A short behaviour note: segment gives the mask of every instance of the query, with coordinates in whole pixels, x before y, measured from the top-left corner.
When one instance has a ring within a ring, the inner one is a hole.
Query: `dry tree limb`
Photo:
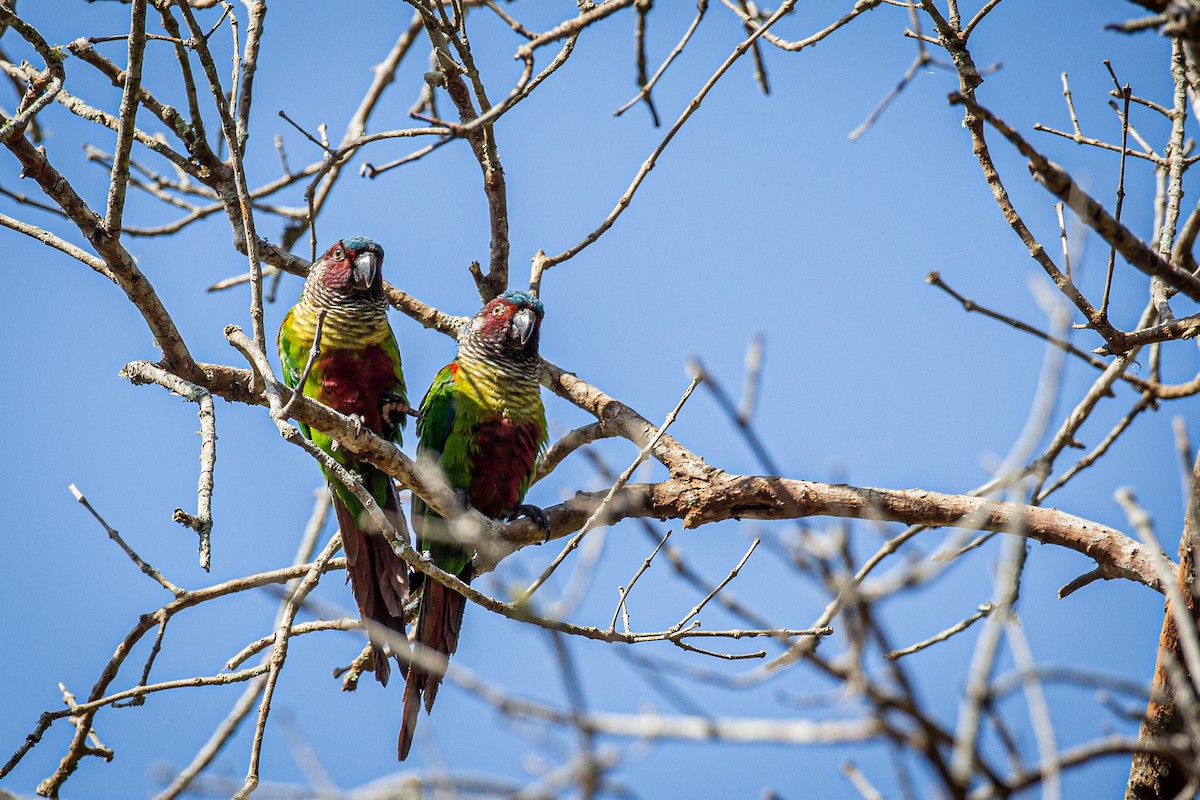
[[[614,116],[620,116],[626,111],[640,101],[644,99],[651,113],[654,127],[659,127],[660,123],[651,94],[655,85],[673,61],[681,54],[703,18],[707,10],[708,0],[697,0],[697,11],[696,15],[682,37],[652,76],[648,79],[644,79],[643,67],[639,61],[639,80],[640,88],[638,94],[614,112]],[[644,51],[639,47],[639,58],[644,58]]]
[[[266,673],[252,679],[225,718],[214,730],[189,764],[175,776],[165,790],[156,796],[154,800],[172,800],[187,789],[202,771],[207,767],[249,714],[266,683]],[[327,484],[323,482],[316,490],[314,507],[292,561],[293,567],[298,567],[310,561],[316,549],[320,534],[331,509],[330,494]],[[281,601],[273,629],[277,629],[285,611],[287,600],[299,585],[300,577],[293,577],[284,587],[285,598]],[[267,668],[266,656],[260,664],[262,668]]]
[[[1188,487],[1187,511],[1179,548],[1178,589],[1173,596],[1185,604],[1182,612],[1170,599],[1162,624],[1152,693],[1138,737],[1139,744],[1151,745],[1184,729],[1178,704],[1181,692],[1195,692],[1189,685],[1182,685],[1171,679],[1168,662],[1178,665],[1185,664],[1184,630],[1189,628],[1194,632],[1200,613],[1196,603],[1196,552],[1200,535],[1200,509],[1197,504],[1200,493],[1200,457],[1196,457]],[[1125,797],[1134,799],[1172,797],[1180,794],[1191,778],[1190,770],[1184,768],[1177,759],[1148,749],[1133,756]],[[1183,680],[1194,683],[1196,673],[1190,669]]]
[[[140,95],[143,58],[146,44],[146,0],[131,0],[131,26],[128,41],[128,52],[123,91],[119,115],[119,123],[110,179],[105,224],[110,234],[119,238],[124,213],[125,197],[129,174],[129,162]]]
[[[23,137],[28,124],[43,109],[60,95],[66,78],[61,58],[53,50],[37,30],[15,14],[9,5],[0,4],[0,24],[5,28],[11,27],[35,49],[45,62],[45,68],[42,72],[29,75],[27,82],[28,88],[15,115],[0,124],[0,142],[7,144],[16,137]],[[17,76],[9,73],[14,80],[18,80]]]
[[[797,52],[814,45],[854,20],[860,15],[879,6],[885,0],[857,0],[851,10],[835,21],[819,31],[803,39],[792,41],[784,40],[767,30],[773,23],[773,18],[765,21],[754,18],[737,5],[729,0],[722,0],[723,4],[737,15],[752,33],[761,33],[763,39],[784,52]]]
[[[575,535],[535,580],[521,594],[518,602],[527,601],[532,595],[552,574],[563,561],[579,544],[587,533],[597,526],[606,522],[605,513],[617,492],[628,483],[634,472],[645,460],[654,446],[658,443],[675,420],[678,414],[702,379],[697,373],[685,390],[680,400],[664,420],[653,439],[644,446],[630,465],[616,480],[609,489],[603,501],[598,505]]]
[[[1053,336],[1027,323],[988,308],[961,294],[946,284],[938,271],[931,271],[926,278],[926,282],[940,289],[960,303],[965,311],[978,313],[1036,337],[1055,347],[1059,348],[1094,367],[1103,371],[1109,365],[1099,358],[1080,349],[1061,337]],[[1142,378],[1122,373],[1120,379],[1139,389],[1150,390],[1154,384]],[[1127,334],[1132,337],[1138,334]],[[1069,260],[1066,263],[1069,270]],[[1096,353],[1100,355],[1109,353]]]
[[[793,519],[816,515],[871,518],[930,526],[969,524],[983,530],[1005,531],[1015,515],[1022,517],[1022,535],[1082,553],[1096,560],[1107,578],[1125,577],[1161,591],[1158,576],[1144,548],[1119,531],[1052,509],[1035,508],[961,495],[949,495],[921,490],[874,489],[766,476],[731,475],[708,465],[665,433],[651,451],[673,472],[671,478],[659,484],[630,484],[617,493],[609,515],[613,521],[628,517],[679,518],[687,528],[728,518]],[[295,403],[294,418],[336,436],[344,446],[415,489],[435,508],[454,509],[458,501],[448,489],[433,491],[436,482],[417,477],[414,464],[390,443],[365,430],[357,431],[349,419],[304,397]],[[567,398],[604,419],[640,447],[654,440],[656,429],[631,409],[547,362],[545,366]],[[199,366],[209,379],[199,382],[214,393],[235,401],[263,404],[262,395],[252,391],[249,372],[213,365]],[[580,529],[603,496],[579,492],[572,501],[548,508],[554,538],[561,538]],[[539,525],[524,519],[502,525],[504,548],[515,549],[545,540]],[[279,386],[282,396],[291,393]]]
[[[111,527],[98,513],[80,490],[74,484],[70,484],[68,488],[77,501],[86,508],[93,517],[105,530],[111,540],[116,543],[137,567],[145,574],[177,598],[182,597],[187,593],[164,577],[160,572],[145,561],[126,543],[117,530]]]
[[[134,371],[122,371],[122,375],[135,384],[152,381],[188,400],[198,404],[199,410],[201,445],[200,460],[201,466],[197,492],[197,513],[193,515],[178,507],[172,516],[175,521],[196,531],[199,536],[199,551],[200,565],[207,573],[211,564],[211,530],[213,523],[211,512],[211,502],[214,485],[214,471],[216,455],[216,443],[215,410],[211,394],[205,389],[159,367],[140,361]]]
[[[762,476],[733,475],[714,470],[708,481],[670,480],[655,484],[631,484],[617,494],[610,512],[614,519],[645,516],[661,519],[681,518],[686,528],[726,519],[797,519],[809,516],[826,516],[873,519],[929,526],[960,526],[1012,533],[1079,552],[1094,559],[1108,578],[1127,578],[1162,592],[1160,580],[1146,548],[1121,532],[1057,510],[962,495],[948,495],[921,490],[897,490],[858,487]],[[603,499],[601,493],[577,493],[571,501],[548,508],[555,537],[566,535],[582,525],[588,513]],[[521,546],[540,540],[537,525],[524,519],[505,525],[505,539]]]
[[[1023,535],[1080,552],[1094,559],[1108,578],[1125,577],[1161,591],[1159,578],[1144,548],[1119,531],[1053,509],[1035,508],[974,497],[925,491],[866,488],[774,477],[728,474],[709,465],[665,433],[650,450],[671,472],[671,478],[659,484],[629,484],[616,494],[609,514],[612,521],[628,517],[678,518],[687,528],[724,519],[795,519],[817,515],[869,518],[931,526],[968,524],[983,530],[1006,531],[1015,517],[1021,517]],[[343,445],[419,492],[433,508],[454,509],[459,504],[447,486],[436,489],[437,481],[417,476],[415,465],[392,445],[366,430],[356,430],[350,419],[304,397],[295,404],[293,418],[336,436]],[[652,443],[658,430],[634,411],[568,372],[543,362],[552,387],[583,408],[595,414],[639,446]],[[252,390],[249,372],[213,365],[199,366],[209,379],[199,382],[214,393],[235,401],[264,404],[262,396]],[[547,509],[555,539],[578,531],[603,497],[595,493],[578,493],[573,500]],[[546,539],[537,523],[523,519],[501,525],[503,549],[517,549]],[[282,397],[291,397],[287,388],[278,385]],[[493,529],[480,517],[481,530]]]
[[[1030,171],[1036,181],[1061,200],[1077,214],[1079,218],[1119,252],[1128,263],[1149,276],[1159,278],[1172,288],[1200,302],[1200,279],[1174,265],[1110,215],[1106,209],[1083,190],[1066,171],[1047,159],[1006,123],[965,95],[956,92],[950,95],[950,103],[964,105],[971,113],[992,125],[1030,161]],[[1110,342],[1108,347],[1117,348],[1117,344]]]
[[[988,601],[979,606],[975,614],[968,617],[927,639],[904,648],[887,652],[883,657],[888,660],[894,660],[918,652],[935,644],[946,640],[967,629],[976,622],[988,616],[995,608],[995,603]]]
[[[630,203],[633,197],[664,151],[682,127],[700,107],[711,90],[732,65],[738,60],[780,19],[793,10],[796,0],[784,0],[776,11],[765,21],[756,25],[753,33],[739,44],[704,84],[641,166],[629,186],[600,225],[575,245],[553,256],[541,258],[541,264],[534,269],[540,272],[567,261],[592,244],[611,228]],[[610,0],[588,14],[610,13],[623,4],[627,4],[633,0]],[[523,46],[520,52],[532,50],[538,40]],[[589,15],[580,15],[580,21]]]
[[[974,153],[995,200],[1008,224],[1026,246],[1032,258],[1038,263],[1059,289],[1080,311],[1096,331],[1109,343],[1120,342],[1121,333],[1085,298],[1072,281],[1057,266],[1014,207],[989,151],[985,134],[985,115],[977,112],[978,105],[974,103],[974,92],[983,80],[966,45],[966,40],[961,31],[942,15],[932,0],[921,0],[921,6],[933,21],[938,33],[938,42],[950,54],[959,78],[959,92],[952,94],[952,101],[960,97],[967,109],[965,125],[972,139]]]
[[[569,432],[548,447],[538,462],[534,483],[549,475],[567,457],[578,449],[598,440],[614,437],[617,433],[600,422],[593,422],[575,429]]]
[[[599,5],[595,5],[578,16],[562,23],[548,31],[537,35],[517,50],[517,59],[531,56],[536,49],[558,40],[574,36],[584,29],[616,12],[635,4],[636,0],[611,0]]]
[[[161,621],[187,609],[216,598],[224,597],[276,583],[283,583],[307,573],[312,565],[303,564],[299,566],[270,571],[227,581],[197,590],[186,591],[151,614],[144,614],[124,637],[94,685],[85,703],[78,707],[84,710],[71,743],[59,766],[52,775],[39,785],[38,793],[53,796],[76,769],[80,760],[86,753],[86,739],[93,719],[100,706],[96,705],[102,700],[133,648],[149,630],[156,628]],[[0,778],[8,774],[34,745],[38,743],[54,721],[69,715],[71,711],[65,710],[61,712],[48,712],[43,714],[33,732],[27,736],[23,744],[0,770]],[[344,559],[334,559],[325,565],[326,571],[345,568]],[[146,687],[141,687],[136,692],[144,693]]]

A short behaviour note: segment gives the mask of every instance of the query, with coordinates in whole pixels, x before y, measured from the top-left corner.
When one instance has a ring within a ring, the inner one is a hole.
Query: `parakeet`
[[[383,248],[365,237],[347,237],[329,248],[311,267],[299,302],[284,316],[277,341],[286,384],[296,390],[313,343],[320,311],[325,311],[319,353],[302,388],[303,394],[355,419],[381,437],[400,443],[408,406],[399,350],[386,316],[387,305],[382,281]],[[365,628],[371,622],[404,636],[403,606],[408,594],[407,565],[394,551],[360,501],[340,481],[323,468],[331,490],[348,564],[348,578]],[[340,464],[357,474],[401,537],[407,542],[409,534],[392,480],[387,474],[342,448],[330,435],[301,424],[302,432]],[[391,669],[377,634],[372,636],[374,676],[386,686]]]
[[[548,530],[544,511],[520,504],[533,478],[536,459],[547,443],[547,428],[540,390],[539,329],[545,311],[540,300],[524,292],[508,291],[486,304],[460,332],[456,359],[438,373],[421,404],[417,425],[419,463],[440,465],[450,485],[474,508],[491,518],[510,518],[523,514],[537,519]],[[466,601],[465,597],[426,576],[416,624],[415,642],[450,657],[457,647]],[[411,516],[418,538],[417,551],[428,551],[435,565],[469,583],[472,578],[472,550],[447,540],[445,522],[415,497]],[[441,679],[409,664],[404,702],[404,720],[398,743],[398,759],[405,760],[411,747],[422,696],[427,711],[431,710]]]

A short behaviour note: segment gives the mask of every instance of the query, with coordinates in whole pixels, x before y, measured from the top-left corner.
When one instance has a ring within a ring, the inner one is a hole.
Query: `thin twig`
[[[609,627],[610,632],[615,630],[616,622],[619,614],[624,619],[626,632],[629,633],[629,620],[626,603],[629,594],[639,578],[649,567],[654,558],[666,543],[672,533],[669,529],[662,539],[640,566],[630,580],[627,585],[619,587],[619,599]]]
[[[108,535],[126,554],[142,572],[178,598],[185,594],[185,590],[178,587],[164,577],[160,572],[145,561],[127,544],[117,531],[107,524],[79,489],[74,484],[70,484],[68,488],[77,501],[84,507],[105,530]]]
[[[518,605],[529,599],[545,582],[565,559],[579,544],[588,532],[604,521],[606,511],[619,490],[629,481],[637,467],[646,460],[652,450],[675,420],[679,412],[701,380],[701,376],[695,375],[673,410],[668,414],[652,439],[644,446],[631,464],[617,479],[610,488],[604,500],[598,505],[578,532],[534,581],[525,590],[518,599]]]
[[[1121,86],[1112,69],[1111,62],[1106,59],[1105,64],[1124,100],[1124,110],[1122,116],[1122,135],[1119,168],[1119,172],[1114,219],[1119,225],[1125,194],[1124,185],[1128,146],[1129,125],[1128,120],[1131,91],[1129,84]],[[1115,243],[1111,243],[1100,312],[1107,317],[1110,297],[1111,284],[1115,265],[1116,248]]]
[[[698,603],[678,622],[669,629],[672,633],[682,630],[686,624],[699,614],[701,610],[735,578],[760,543],[760,539],[754,539],[743,557],[722,581],[715,586],[709,594]]]
[[[988,601],[979,606],[977,612],[924,641],[912,645],[905,648],[890,651],[884,654],[885,659],[894,661],[904,656],[918,652],[932,645],[946,640],[968,628],[976,622],[992,613],[995,608],[994,602]]]
[[[321,345],[324,322],[327,315],[327,309],[321,308],[317,314],[313,336],[313,342],[307,357],[306,362],[295,385],[297,389],[279,411],[281,417],[290,418],[296,398],[302,396],[312,369],[321,351]]]
[[[629,186],[619,199],[613,209],[598,227],[577,244],[558,254],[546,259],[545,269],[565,262],[596,241],[611,228],[623,211],[628,207],[639,187],[656,164],[657,160],[683,126],[699,108],[714,86],[736,61],[740,59],[769,28],[793,10],[796,0],[783,0],[778,9],[747,38],[737,46],[701,88],[639,169]],[[597,9],[609,13],[626,0],[609,0]],[[534,42],[522,47],[532,49]]]

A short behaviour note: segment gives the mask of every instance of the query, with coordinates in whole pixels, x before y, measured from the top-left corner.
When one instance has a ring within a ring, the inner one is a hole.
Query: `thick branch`
[[[1134,755],[1125,795],[1128,800],[1175,797],[1180,795],[1189,780],[1190,770],[1170,756],[1153,750],[1153,746],[1161,740],[1183,729],[1176,698],[1177,688],[1171,676],[1172,668],[1176,666],[1181,672],[1186,669],[1176,615],[1168,603],[1162,625],[1152,693],[1137,740],[1148,749]],[[1200,458],[1196,458],[1192,471],[1189,502],[1180,547],[1179,588],[1187,606],[1188,617],[1195,623],[1199,615],[1193,591],[1196,570],[1195,550],[1200,532],[1200,513],[1196,501],[1200,487]]]
[[[682,519],[686,528],[729,519],[795,519],[812,516],[862,518],[932,526],[956,526],[1023,535],[1045,544],[1052,544],[1079,552],[1094,560],[1105,578],[1127,578],[1162,591],[1155,567],[1145,547],[1119,531],[1058,510],[915,489],[903,490],[860,487],[772,477],[732,475],[713,469],[708,476],[673,479],[655,484],[628,485],[616,495],[605,520],[610,524],[626,517],[654,517],[660,519]],[[578,493],[571,501],[545,509],[551,521],[554,539],[578,530],[602,500],[605,493]],[[515,548],[542,541],[543,533],[532,521],[522,520],[504,526],[504,535]]]
[[[672,478],[661,483],[629,485],[616,494],[604,521],[607,525],[629,516],[682,520],[686,528],[728,519],[794,519],[812,516],[863,518],[933,526],[959,526],[1010,533],[1016,531],[1038,541],[1074,550],[1094,559],[1104,579],[1127,578],[1161,591],[1158,575],[1144,546],[1117,530],[1057,510],[927,491],[866,488],[774,477],[730,475],[707,464],[664,434],[654,452],[672,467]],[[333,435],[341,444],[425,495],[431,482],[416,474],[412,462],[390,443],[354,425],[350,419],[306,398],[299,398],[291,412],[294,418]],[[202,384],[213,393],[234,401],[264,405],[262,395],[254,391],[249,371],[201,363]],[[602,500],[604,493],[579,493],[571,501],[547,508],[554,539],[579,531]],[[644,447],[657,431],[633,411],[563,371],[559,378],[576,391],[596,394],[619,407],[607,425],[620,424],[638,437],[621,432]],[[500,527],[507,551],[492,556],[496,561],[516,549],[545,541],[545,532],[532,520],[521,519]],[[456,507],[453,497],[435,497],[432,506]],[[125,366],[125,373],[136,377],[145,361]],[[281,386],[285,401],[290,394]]]

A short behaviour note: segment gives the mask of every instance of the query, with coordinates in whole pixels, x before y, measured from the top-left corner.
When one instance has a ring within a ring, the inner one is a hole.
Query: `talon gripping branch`
[[[277,339],[286,384],[309,397],[358,420],[377,435],[400,444],[408,406],[398,347],[386,317],[387,305],[381,271],[384,254],[379,244],[362,237],[349,237],[338,242],[313,263],[299,301],[284,318]],[[348,563],[348,577],[360,613],[373,643],[373,665],[376,678],[385,686],[391,671],[376,630],[372,636],[370,622],[404,635],[403,605],[408,595],[407,564],[395,553],[360,501],[333,475],[325,469]],[[391,477],[343,448],[330,436],[301,423],[302,432],[340,464],[358,475],[398,534],[407,541],[409,535]],[[320,313],[324,312],[319,352],[302,387],[298,385],[314,342]]]
[[[486,304],[460,333],[457,358],[438,373],[422,402],[418,424],[418,459],[438,463],[453,487],[477,510],[493,519],[528,513],[546,526],[542,510],[520,504],[532,480],[536,460],[547,441],[547,428],[540,392],[539,330],[544,311],[541,301],[524,292],[508,291]],[[457,647],[465,605],[464,596],[427,578],[417,619],[415,641],[419,645],[449,657]],[[417,551],[428,550],[436,566],[470,583],[472,551],[449,541],[444,520],[414,497],[412,519],[418,538]],[[409,665],[404,703],[404,719],[398,745],[398,757],[404,761],[411,747],[422,697],[427,711],[432,709],[441,677],[427,673],[414,664]]]

